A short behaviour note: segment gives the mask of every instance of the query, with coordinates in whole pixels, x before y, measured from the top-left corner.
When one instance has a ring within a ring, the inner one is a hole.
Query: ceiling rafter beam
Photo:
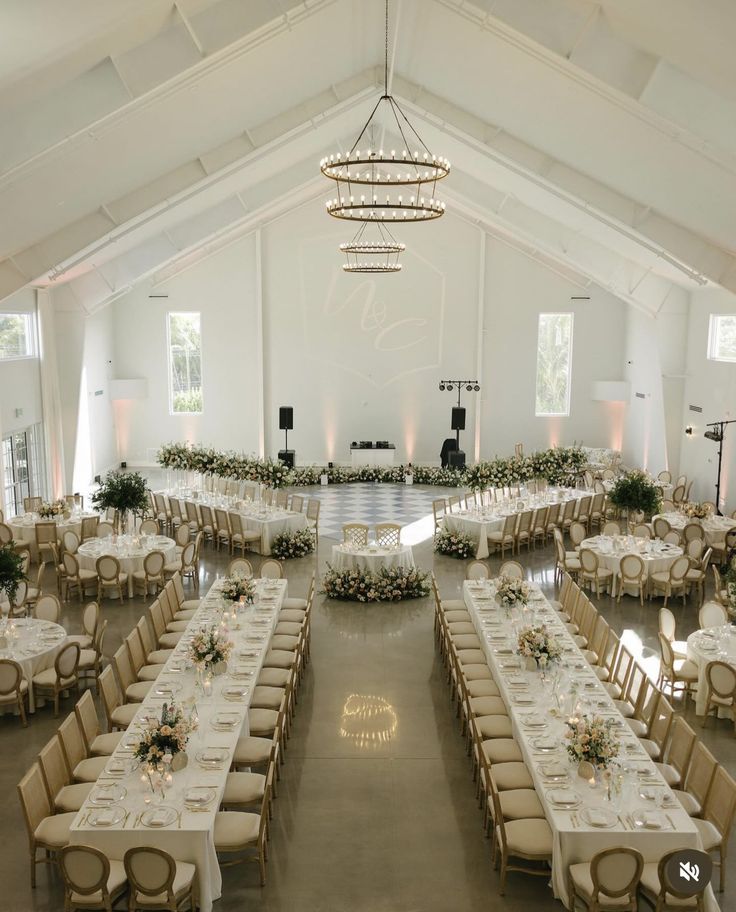
[[[189,18],[181,7],[179,0],[174,0],[174,8],[185,27],[193,43],[201,58],[206,58],[206,51]]]

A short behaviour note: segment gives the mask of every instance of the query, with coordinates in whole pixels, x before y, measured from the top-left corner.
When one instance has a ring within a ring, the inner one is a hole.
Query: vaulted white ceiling
[[[143,277],[166,272],[278,215],[296,202],[326,197],[330,187],[318,175],[317,161],[326,150],[349,146],[368,113],[383,78],[383,2],[377,0],[93,0],[5,0],[0,15],[0,298],[31,282],[58,285],[67,304],[95,310]],[[736,60],[731,49],[736,30],[736,4],[726,0],[697,4],[685,0],[392,0],[392,86],[431,146],[451,158],[454,171],[441,190],[455,211],[549,263],[613,291],[634,305],[656,314],[674,284],[694,287],[709,279],[736,292]]]

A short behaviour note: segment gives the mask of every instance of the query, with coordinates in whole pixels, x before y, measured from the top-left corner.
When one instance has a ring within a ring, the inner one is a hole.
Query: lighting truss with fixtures
[[[341,219],[383,223],[433,220],[445,214],[445,203],[436,198],[436,183],[450,173],[450,164],[448,160],[431,152],[388,89],[388,0],[385,2],[385,19],[384,91],[348,153],[337,152],[325,157],[320,162],[321,172],[336,183],[337,195],[326,203],[327,213]],[[375,130],[383,128],[379,122],[384,115],[388,123],[395,123],[404,145],[400,151],[371,148],[371,142],[361,150],[360,145],[364,136],[371,137]],[[397,192],[405,187],[407,192]],[[409,142],[407,135],[414,138]]]

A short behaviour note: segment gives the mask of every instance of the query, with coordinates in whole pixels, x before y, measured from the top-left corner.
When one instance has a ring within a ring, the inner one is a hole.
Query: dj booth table
[[[366,466],[388,466],[394,464],[395,450],[395,446],[391,445],[386,447],[369,447],[353,445],[350,447],[351,457],[351,463],[353,467]]]

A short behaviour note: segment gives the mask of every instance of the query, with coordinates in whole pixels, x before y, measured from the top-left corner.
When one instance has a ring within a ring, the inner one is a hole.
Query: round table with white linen
[[[374,544],[364,547],[360,547],[345,543],[332,546],[332,565],[334,569],[339,571],[352,570],[359,570],[364,572],[377,573],[382,569],[392,569],[396,568],[413,569],[415,565],[411,546],[403,544],[395,548],[383,547]]]
[[[696,714],[700,716],[704,715],[706,703],[706,682],[705,671],[708,663],[715,661],[722,661],[736,668],[736,629],[729,625],[725,625],[695,631],[687,637],[687,658],[698,666],[698,688],[695,697]],[[719,710],[719,717],[732,718],[732,712],[729,708],[725,707]]]
[[[36,711],[32,680],[34,675],[51,667],[58,653],[67,640],[66,632],[63,627],[53,622],[29,618],[12,618],[0,625],[0,637],[5,637],[4,646],[0,650],[0,658],[14,660],[20,664],[25,678],[28,684],[28,703],[30,712]],[[15,710],[15,704],[5,704],[2,709]]]
[[[731,528],[736,527],[736,520],[726,516],[710,516],[704,519],[692,519],[679,512],[670,512],[654,516],[652,521],[660,517],[666,520],[672,528],[681,532],[687,524],[693,522],[702,526],[704,531],[706,544],[722,549],[724,547],[726,534]]]
[[[158,550],[164,553],[165,563],[173,562],[176,558],[176,544],[174,540],[165,536],[156,535],[148,536],[133,536],[125,535],[91,539],[80,545],[77,553],[80,569],[96,570],[96,562],[99,557],[110,555],[118,559],[121,571],[128,574],[128,596],[133,597],[133,572],[142,571],[144,559],[151,551]]]
[[[29,542],[32,562],[38,562],[38,552],[36,544],[35,527],[37,523],[50,522],[56,522],[58,538],[61,538],[66,531],[74,531],[81,540],[81,526],[83,518],[98,515],[94,513],[85,512],[85,513],[72,513],[68,518],[58,517],[46,520],[33,513],[26,514],[9,519],[7,523],[13,533],[13,537],[16,542]]]
[[[597,535],[584,540],[579,547],[592,550],[599,559],[599,565],[612,571],[614,575],[612,593],[616,594],[622,558],[628,554],[634,554],[640,557],[644,564],[644,581],[648,580],[650,574],[668,571],[675,559],[684,553],[681,547],[657,539],[649,540],[635,538],[631,536],[609,536]]]

